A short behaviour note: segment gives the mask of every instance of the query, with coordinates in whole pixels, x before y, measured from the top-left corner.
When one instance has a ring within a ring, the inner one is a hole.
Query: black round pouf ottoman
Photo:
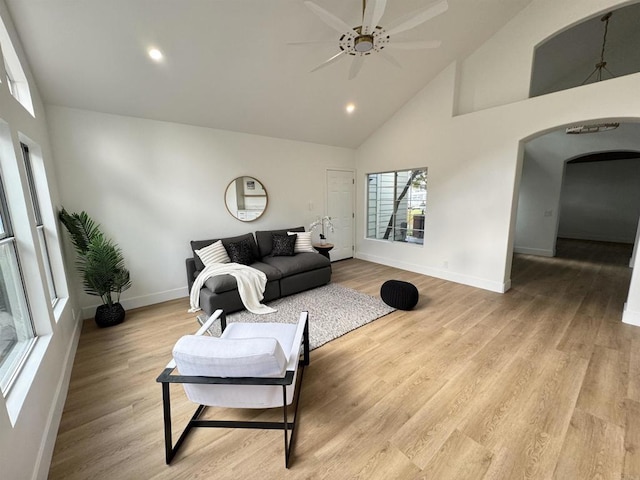
[[[414,308],[418,302],[419,296],[417,288],[412,284],[408,282],[397,280],[387,280],[381,287],[380,294],[383,301],[390,306],[402,310],[410,310]]]

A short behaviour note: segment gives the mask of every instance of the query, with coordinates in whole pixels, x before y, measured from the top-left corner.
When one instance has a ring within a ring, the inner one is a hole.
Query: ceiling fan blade
[[[384,13],[386,6],[386,0],[369,0],[366,6],[363,17],[362,26],[362,34],[370,34],[374,30],[381,18]]]
[[[351,31],[353,31],[352,27],[347,24],[342,20],[326,10],[311,1],[308,0],[303,3],[325,23],[332,28],[336,30],[341,33],[345,33]]]
[[[330,45],[335,46],[336,42],[337,41],[333,40],[331,41],[306,41],[292,42],[288,42],[287,45],[296,46],[320,45]]]
[[[310,71],[310,72],[314,72],[331,64],[338,60],[344,55],[344,51],[341,51],[336,54],[327,60]]]
[[[380,56],[393,65],[399,68],[402,68],[401,64],[392,56],[384,51],[380,51],[378,52],[377,52]]]
[[[416,11],[406,16],[400,18],[388,25],[385,29],[388,35],[393,35],[413,28],[445,12],[448,8],[447,0],[442,0],[425,8]]]
[[[442,42],[437,40],[435,41],[419,41],[397,42],[389,42],[385,48],[391,48],[407,50],[428,49],[432,49],[440,47]]]
[[[349,75],[349,80],[351,80],[355,78],[359,72],[364,62],[364,56],[362,55],[357,55],[353,60],[353,61],[350,68]]]

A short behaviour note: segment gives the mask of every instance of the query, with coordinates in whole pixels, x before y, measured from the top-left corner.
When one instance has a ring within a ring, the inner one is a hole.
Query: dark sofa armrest
[[[197,270],[196,268],[195,259],[192,257],[190,257],[185,259],[187,278],[188,291],[190,292],[195,279],[195,274]]]

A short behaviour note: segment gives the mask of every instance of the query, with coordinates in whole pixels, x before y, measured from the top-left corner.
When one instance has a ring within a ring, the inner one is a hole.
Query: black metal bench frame
[[[170,362],[156,380],[162,385],[165,449],[166,464],[170,464],[192,429],[200,427],[213,428],[282,429],[284,433],[285,467],[289,468],[293,448],[298,416],[301,386],[305,366],[309,365],[309,332],[308,313],[307,313],[303,337],[303,351],[299,359],[297,380],[292,403],[294,407],[292,421],[288,420],[287,396],[286,387],[292,385],[295,372],[288,370],[284,376],[280,378],[250,377],[221,377],[185,376],[173,373],[176,367],[174,361]],[[173,440],[171,414],[170,387],[172,383],[210,384],[225,385],[282,386],[283,402],[282,406],[283,422],[275,422],[214,420],[203,420],[199,418],[208,407],[204,405],[199,405],[178,439],[173,446]],[[212,315],[220,319],[222,332],[226,329],[226,315],[219,310]]]

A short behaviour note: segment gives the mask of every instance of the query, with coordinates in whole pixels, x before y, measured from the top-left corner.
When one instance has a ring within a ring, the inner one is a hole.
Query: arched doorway
[[[522,159],[522,172],[519,186],[514,248],[515,252],[547,256],[554,256],[560,216],[561,198],[566,162],[588,155],[619,151],[632,152],[640,152],[640,123],[623,122],[618,129],[601,133],[582,135],[566,135],[564,127],[548,132],[543,132],[524,141]]]
[[[601,160],[614,152],[630,152],[628,156],[640,157],[640,123],[627,121],[621,123],[619,128],[607,132],[584,135],[567,135],[565,127],[539,133],[523,140],[520,160],[521,174],[516,193],[517,202],[514,206],[517,210],[514,221],[514,235],[513,252],[550,257],[556,256],[556,242],[560,225],[563,183],[565,178],[567,161],[586,160]],[[640,281],[635,293],[633,279],[629,293],[629,301],[638,297],[638,303],[640,307]],[[631,244],[635,242],[636,235],[632,234]],[[585,123],[598,123],[598,121],[588,121]],[[633,228],[637,228],[637,217]],[[606,215],[606,210],[600,214]]]

